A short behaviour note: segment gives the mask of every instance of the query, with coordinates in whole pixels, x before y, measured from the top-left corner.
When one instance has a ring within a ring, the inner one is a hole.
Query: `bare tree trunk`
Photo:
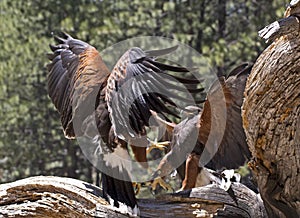
[[[51,217],[55,218],[64,217],[128,217],[128,215],[111,206],[101,197],[102,190],[96,186],[77,180],[68,178],[39,176],[29,178],[6,184],[0,185],[0,217],[40,217],[38,218]],[[231,189],[227,192],[215,185],[200,187],[184,192],[171,195],[164,195],[156,199],[140,199],[138,202],[142,217],[215,217],[262,218],[267,216],[261,198],[255,193],[240,183],[232,183]]]
[[[300,52],[299,21],[297,14],[289,13],[287,9],[286,18],[275,22],[268,26],[260,32],[260,36],[269,41],[275,40],[259,57],[254,66],[247,82],[243,107],[243,119],[245,131],[247,136],[248,144],[253,156],[253,161],[249,163],[255,175],[261,195],[267,210],[269,217],[300,217]],[[299,3],[292,9],[295,11],[299,10]]]

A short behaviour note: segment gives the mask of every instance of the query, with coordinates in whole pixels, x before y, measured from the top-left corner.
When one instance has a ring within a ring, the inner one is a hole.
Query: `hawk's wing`
[[[82,41],[75,39],[64,33],[64,38],[56,37],[56,40],[60,43],[57,45],[49,45],[53,53],[48,55],[48,58],[52,61],[48,66],[48,92],[51,99],[60,114],[65,136],[69,138],[74,138],[75,134],[73,126],[74,115],[75,111],[79,109],[81,105],[88,104],[95,105],[95,102],[91,102],[90,96],[95,95],[96,96],[100,89],[105,88],[106,81],[109,74],[109,72],[96,49],[90,45]],[[95,108],[91,108],[91,110],[95,110]]]
[[[198,80],[181,78],[172,75],[169,71],[186,73],[190,71],[187,68],[169,65],[158,62],[153,56],[155,55],[171,53],[176,47],[163,50],[151,51],[146,52],[139,48],[135,47],[127,51],[119,60],[112,72],[108,80],[106,98],[114,131],[119,138],[131,139],[135,139],[145,135],[145,126],[149,126],[149,119],[151,115],[151,110],[162,114],[167,119],[167,114],[177,116],[171,108],[185,107],[188,104],[196,104],[190,93],[201,92],[203,88],[197,89],[196,85],[200,83]],[[173,103],[177,100],[181,101],[181,105]]]
[[[176,47],[168,49],[144,52],[141,48],[133,48],[128,51],[119,59],[111,74],[103,62],[98,52],[95,48],[84,42],[73,38],[65,34],[64,38],[55,37],[60,44],[55,46],[51,46],[53,53],[49,55],[49,59],[53,62],[48,65],[48,89],[49,95],[61,115],[62,124],[66,137],[73,138],[75,135],[73,127],[74,113],[81,109],[80,113],[90,114],[92,111],[87,112],[81,105],[97,104],[97,121],[104,121],[102,122],[97,122],[99,130],[103,130],[103,125],[108,127],[106,118],[108,114],[107,109],[107,105],[115,133],[122,138],[130,138],[144,134],[144,127],[149,126],[150,110],[158,112],[164,115],[170,114],[177,116],[174,112],[167,107],[166,103],[172,107],[178,107],[172,100],[176,99],[190,104],[195,103],[191,97],[182,96],[182,93],[197,92],[203,90],[195,88],[186,88],[183,84],[198,84],[199,80],[179,78],[167,72],[169,71],[182,72],[188,72],[189,70],[183,67],[167,65],[157,62],[153,56],[162,55],[175,51]],[[93,94],[101,99],[90,98]]]
[[[229,168],[236,168],[244,164],[247,159],[250,158],[250,152],[246,140],[246,138],[242,124],[241,107],[243,102],[245,85],[247,78],[251,71],[252,67],[247,64],[243,64],[234,69],[228,76],[226,79],[221,77],[219,80],[221,85],[217,87],[214,94],[210,95],[208,93],[208,101],[204,104],[208,104],[211,102],[221,101],[216,93],[223,92],[225,99],[226,111],[225,113],[226,117],[219,119],[218,115],[223,114],[224,107],[219,107],[212,109],[213,113],[208,120],[205,115],[211,113],[208,111],[211,107],[205,107],[208,105],[204,105],[203,114],[202,112],[199,134],[201,138],[203,131],[206,132],[203,127],[207,127],[212,135],[223,135],[221,142],[216,153],[213,157],[209,164],[209,166],[215,169],[219,169],[224,167]],[[226,121],[225,128],[218,128],[218,126],[210,126],[211,124],[210,119],[214,120],[215,118],[215,123]],[[208,135],[206,135],[207,140]]]

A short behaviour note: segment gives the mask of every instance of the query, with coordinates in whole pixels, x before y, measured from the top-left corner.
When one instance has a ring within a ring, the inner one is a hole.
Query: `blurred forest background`
[[[282,16],[288,0],[171,0],[167,1],[159,0],[138,1],[98,0],[0,0],[0,184],[35,175],[51,175],[72,177],[91,182],[95,182],[95,170],[85,158],[76,142],[64,139],[59,117],[47,94],[46,75],[47,54],[50,50],[48,44],[53,43],[52,34],[64,31],[95,46],[99,51],[120,41],[137,36],[163,36],[176,39],[183,43],[190,45],[208,59],[217,70],[226,72],[236,65],[244,61],[253,62],[260,53],[266,46],[265,42],[257,37],[257,31]]]

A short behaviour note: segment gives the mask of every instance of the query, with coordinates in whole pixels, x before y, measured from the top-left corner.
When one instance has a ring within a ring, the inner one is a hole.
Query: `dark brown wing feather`
[[[64,38],[56,37],[56,41],[60,44],[56,45],[51,45],[50,48],[54,52],[47,57],[52,61],[48,66],[48,92],[51,99],[60,114],[65,136],[69,138],[74,138],[75,134],[73,126],[73,114],[78,110],[83,107],[79,106],[89,102],[91,95],[97,95],[101,86],[106,80],[109,72],[103,63],[99,54],[95,48],[84,42],[73,38],[65,33],[63,37]],[[93,111],[96,108],[92,108]]]
[[[154,57],[148,56],[154,54],[164,54],[173,50],[167,49],[161,51],[153,51],[145,52],[139,48],[132,48],[122,56],[114,68],[108,80],[106,97],[113,127],[116,134],[121,138],[131,139],[145,135],[145,126],[149,126],[149,119],[151,115],[150,110],[161,113],[166,120],[168,115],[178,116],[170,107],[176,108],[181,106],[175,104],[176,99],[187,104],[191,104],[195,103],[194,99],[189,98],[185,96],[180,96],[184,93],[190,92],[203,91],[203,89],[189,88],[187,84],[194,84],[195,86],[201,82],[195,79],[187,79],[176,77],[169,73],[169,71],[186,73],[190,71],[183,67],[164,64],[156,61]]]

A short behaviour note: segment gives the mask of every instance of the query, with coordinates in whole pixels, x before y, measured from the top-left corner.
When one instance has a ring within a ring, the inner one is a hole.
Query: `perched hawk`
[[[225,168],[234,169],[244,164],[246,160],[250,158],[251,154],[248,148],[244,131],[242,124],[241,109],[243,99],[243,95],[247,78],[253,67],[247,64],[243,64],[234,69],[227,77],[221,76],[213,83],[208,91],[206,100],[202,110],[195,109],[190,112],[189,116],[179,124],[175,125],[165,122],[169,129],[173,129],[172,134],[171,145],[172,149],[161,161],[156,171],[153,175],[153,178],[164,176],[172,171],[178,164],[178,157],[185,157],[186,161],[185,176],[182,185],[182,190],[190,189],[195,187],[197,180],[198,174],[200,174],[204,166],[208,167],[215,170]],[[196,135],[197,138],[196,143],[192,140]],[[193,146],[192,152],[190,152],[190,146]]]

